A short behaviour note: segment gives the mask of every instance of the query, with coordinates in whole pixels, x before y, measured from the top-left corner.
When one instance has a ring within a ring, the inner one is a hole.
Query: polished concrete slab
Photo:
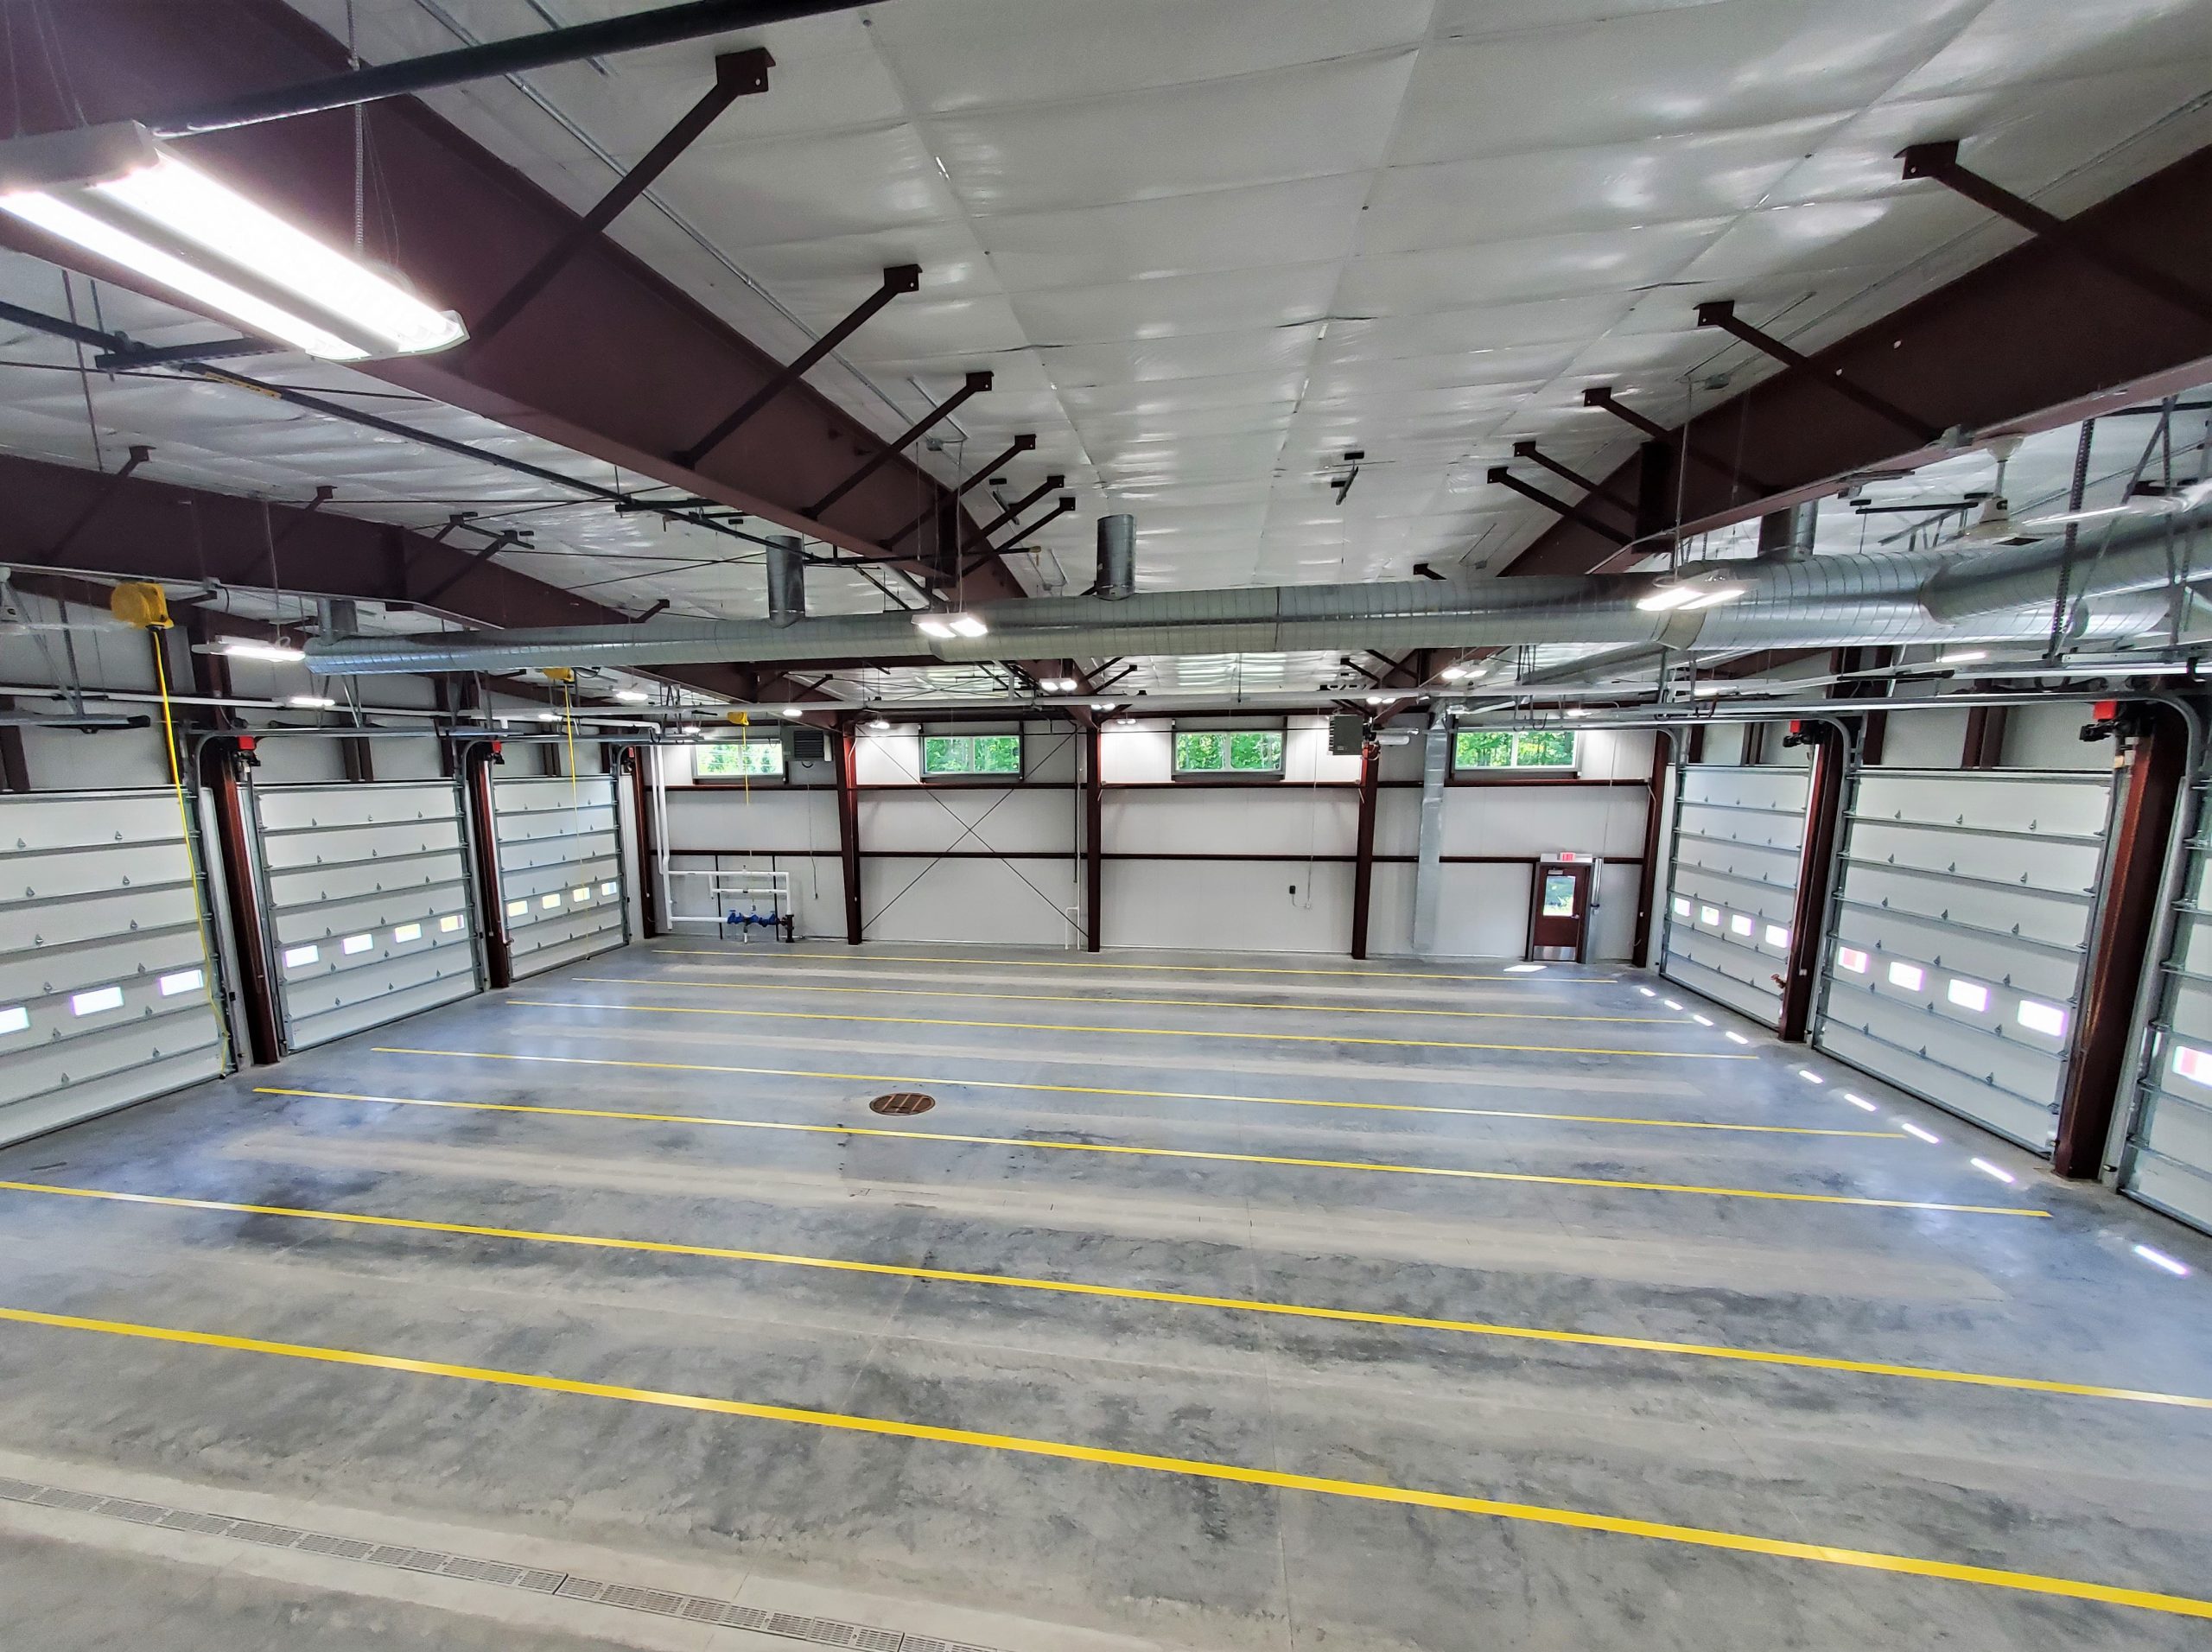
[[[2058,1184],[2006,1145],[1641,975],[1200,955],[1037,955],[977,947],[726,947],[690,938],[639,946],[0,1153],[1,1308],[50,1318],[0,1324],[0,1477],[875,1628],[889,1648],[1317,1649],[2196,1646],[2212,1565],[2212,1334],[2202,1300],[2212,1245],[2102,1191]],[[457,1581],[202,1534],[174,1553],[123,1517],[0,1498],[0,1528],[25,1545],[0,1585],[37,1603],[40,1644],[93,1646],[172,1620],[200,1641],[404,1647],[769,1644],[754,1629]],[[937,1102],[918,1116],[880,1116],[870,1096],[916,1088]],[[2142,1242],[2198,1266],[2176,1280],[2133,1254]]]

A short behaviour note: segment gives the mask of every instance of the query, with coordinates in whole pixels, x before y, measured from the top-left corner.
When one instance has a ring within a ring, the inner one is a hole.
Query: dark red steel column
[[[1830,879],[1840,826],[1848,747],[1842,729],[1834,723],[1811,723],[1803,734],[1813,753],[1798,882],[1784,974],[1778,1034],[1784,1041],[1803,1041],[1807,1036],[1824,931]]]
[[[246,789],[252,743],[249,738],[238,740],[208,740],[201,749],[202,783],[212,791],[216,806],[219,856],[235,944],[242,963],[240,989],[251,1061],[264,1065],[281,1059],[283,1050],[253,867],[255,863]]]
[[[1640,968],[1647,963],[1655,912],[1663,825],[1662,809],[1669,772],[1672,766],[1675,737],[1669,730],[1655,730],[1642,858],[1638,874],[1637,893],[1632,945],[1632,963]]]
[[[859,946],[863,940],[863,915],[855,734],[849,726],[834,731],[836,766],[838,817],[847,944]]]
[[[1084,875],[1084,916],[1085,950],[1095,952],[1101,950],[1103,922],[1103,819],[1102,730],[1095,724],[1083,730],[1081,746]]]
[[[2115,807],[2103,903],[2087,966],[2072,1051],[2062,1089],[2052,1167],[2063,1177],[2091,1179],[2098,1175],[2120,1093],[2126,1083],[2135,1007],[2158,919],[2158,894],[2177,804],[2185,778],[2188,739],[2182,716],[2168,707],[2134,708],[2137,723],[2115,762]]]
[[[1379,793],[1379,747],[1370,739],[1363,745],[1358,786],[1351,923],[1351,957],[1363,961],[1368,956],[1375,833]]]
[[[487,985],[495,990],[512,984],[511,938],[507,931],[498,850],[497,822],[492,770],[500,753],[499,741],[473,743],[464,753],[463,765],[479,911],[479,929],[484,944]]]
[[[648,766],[653,759],[647,755],[651,748],[632,744],[620,748],[616,756],[620,771],[629,776],[632,789],[643,938],[654,939],[668,932],[660,913],[660,890],[654,875],[658,866],[658,848],[649,788]]]

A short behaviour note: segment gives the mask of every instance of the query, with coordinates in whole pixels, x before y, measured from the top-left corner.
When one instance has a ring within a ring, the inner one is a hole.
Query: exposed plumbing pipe
[[[1123,655],[1177,656],[1335,650],[1495,647],[1546,643],[1665,645],[1719,651],[2031,640],[2045,636],[2060,563],[2057,549],[2035,546],[1992,551],[1885,553],[1763,564],[1738,560],[1680,571],[1723,570],[1745,591],[1726,606],[1650,613],[1637,606],[1653,583],[1637,575],[1530,576],[1462,583],[1429,581],[1141,593],[1113,602],[1093,596],[1007,600],[972,609],[988,629],[979,637],[928,638],[903,613],[829,616],[791,623],[693,620],[413,637],[321,639],[308,644],[309,668],[326,674],[375,674],[874,657],[928,651],[948,664]],[[2119,543],[2081,578],[2073,642],[2113,642],[2164,625],[2165,588],[2212,578],[2212,569],[2175,574],[2159,530]]]

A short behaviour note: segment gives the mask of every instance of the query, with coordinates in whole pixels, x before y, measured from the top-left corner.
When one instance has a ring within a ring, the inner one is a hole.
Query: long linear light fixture
[[[0,210],[171,289],[194,307],[219,314],[245,329],[326,359],[342,362],[444,350],[467,336],[458,316],[433,308],[387,275],[333,249],[162,147],[142,124],[125,122],[0,143]]]

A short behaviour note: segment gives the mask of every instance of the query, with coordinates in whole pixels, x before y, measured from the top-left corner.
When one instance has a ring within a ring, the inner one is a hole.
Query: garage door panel
[[[481,984],[473,925],[467,921],[471,886],[461,793],[453,780],[268,787],[255,794],[264,905],[287,1048],[306,1048],[468,995]]]
[[[2108,776],[2088,772],[1861,771],[1854,776],[1814,1039],[1819,1046],[2038,1153],[2050,1144],[2094,905],[2110,790]]]
[[[1780,970],[1795,913],[1808,778],[1805,770],[1761,766],[1688,766],[1681,770],[1661,973],[1756,1020],[1773,1022],[1780,1013],[1780,990],[1771,978]]]
[[[614,779],[607,775],[570,778],[498,778],[493,788],[505,913],[513,973],[518,978],[595,955],[626,942],[626,899]]]
[[[0,1141],[16,1140],[219,1075],[228,1049],[205,950],[200,893],[175,797],[168,792],[102,792],[0,797],[0,843],[10,846],[0,910]]]
[[[2151,1022],[2143,1031],[2142,1060],[2120,1161],[2120,1186],[2123,1191],[2208,1231],[2212,1231],[2212,779],[2199,774],[2181,800],[2187,839],[2183,874],[2171,909],[2170,938]]]

